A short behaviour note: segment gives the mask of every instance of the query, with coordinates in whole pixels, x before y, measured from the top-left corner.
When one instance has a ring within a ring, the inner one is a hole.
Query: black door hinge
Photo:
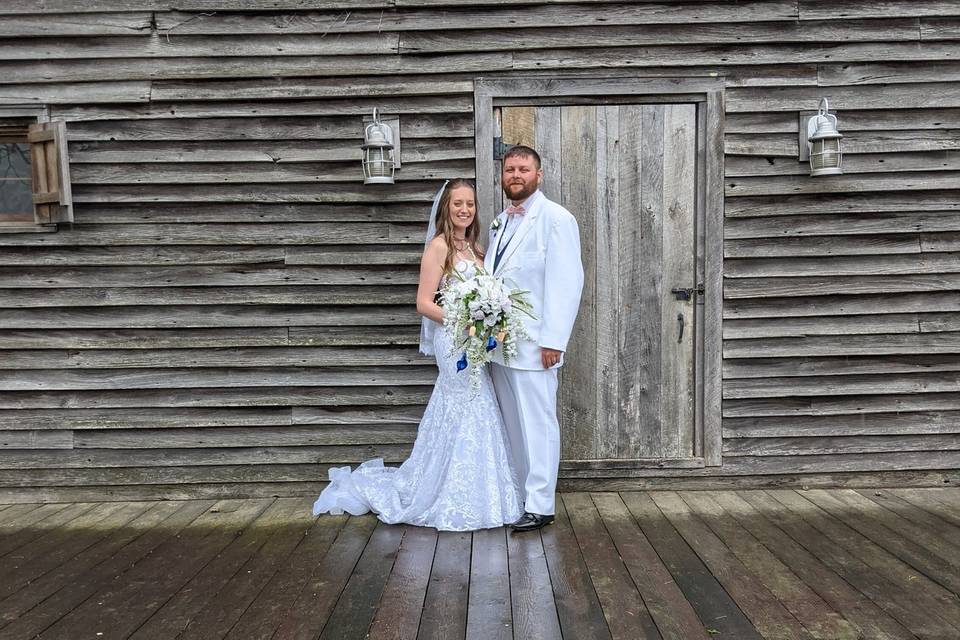
[[[494,160],[502,160],[506,152],[515,145],[506,143],[503,142],[502,137],[498,136],[493,138],[493,152]]]

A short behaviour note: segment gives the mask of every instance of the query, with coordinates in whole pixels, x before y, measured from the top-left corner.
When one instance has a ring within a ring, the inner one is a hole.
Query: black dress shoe
[[[513,531],[530,531],[539,529],[554,522],[554,515],[543,515],[525,512],[518,520],[510,525]]]

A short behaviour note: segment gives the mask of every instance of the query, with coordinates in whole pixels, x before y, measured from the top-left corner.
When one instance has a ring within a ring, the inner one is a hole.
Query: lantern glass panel
[[[394,172],[395,166],[393,160],[393,150],[389,147],[383,147],[376,146],[363,149],[363,165],[365,180],[365,184],[376,183],[392,184],[394,181]]]
[[[840,140],[836,138],[828,138],[814,141],[812,145],[810,161],[811,160],[811,169],[817,169],[838,167],[840,163]]]

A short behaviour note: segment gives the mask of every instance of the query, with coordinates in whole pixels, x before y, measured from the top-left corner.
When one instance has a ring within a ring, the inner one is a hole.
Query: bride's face
[[[476,215],[476,205],[474,191],[469,187],[463,186],[452,189],[448,211],[453,226],[456,231],[458,236],[465,234],[466,230],[473,221]]]

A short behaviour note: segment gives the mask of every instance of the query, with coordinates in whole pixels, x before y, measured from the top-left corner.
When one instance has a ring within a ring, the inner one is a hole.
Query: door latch
[[[687,288],[672,288],[671,292],[675,297],[676,300],[687,301],[691,300],[694,293],[702,295],[704,292],[704,284],[699,282],[696,288],[691,287]]]

